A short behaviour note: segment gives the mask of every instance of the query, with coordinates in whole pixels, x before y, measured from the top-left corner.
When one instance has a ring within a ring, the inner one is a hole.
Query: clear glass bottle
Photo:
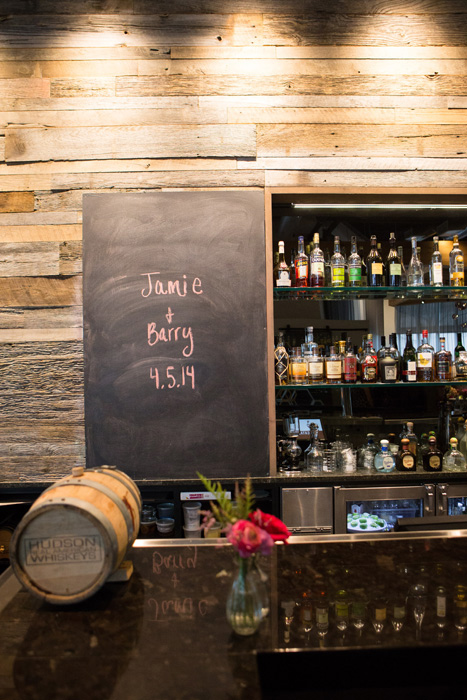
[[[333,287],[345,287],[345,260],[340,250],[340,241],[338,236],[334,236],[334,252],[331,258],[331,283]]]
[[[431,382],[434,378],[434,348],[428,342],[428,330],[422,330],[422,342],[417,349],[417,381],[422,382]]]
[[[348,283],[350,287],[360,287],[362,284],[362,260],[357,250],[356,236],[351,236],[351,252],[348,261]]]
[[[386,264],[386,285],[390,287],[400,287],[401,285],[402,268],[400,259],[397,250],[394,231],[390,233],[389,244],[390,248]]]
[[[304,250],[304,236],[298,236],[298,250],[294,260],[295,268],[295,287],[307,287],[309,280],[309,260]]]
[[[377,240],[375,235],[372,235],[370,239],[371,243],[371,248],[366,262],[367,270],[367,276],[368,286],[373,287],[384,286],[383,261],[377,249]]]
[[[445,338],[440,336],[440,350],[436,352],[434,357],[435,361],[435,379],[439,381],[450,381],[451,379],[452,356],[450,352],[445,349]]]
[[[378,376],[378,364],[377,355],[373,347],[372,333],[367,335],[366,347],[362,355],[361,364],[361,379],[362,383],[376,383]]]
[[[308,381],[311,383],[324,383],[324,359],[320,355],[318,346],[313,346],[311,356],[307,357],[308,365],[307,371],[308,377]]]
[[[308,362],[309,355],[310,357],[312,353],[313,347],[318,347],[317,343],[314,341],[313,326],[308,326],[305,330],[305,340],[301,346],[302,354]]]
[[[407,286],[424,286],[424,279],[423,266],[419,257],[417,249],[417,242],[416,237],[411,237],[412,250],[412,254],[410,262],[408,267],[407,274]]]
[[[417,356],[415,348],[412,341],[412,332],[409,330],[406,331],[406,343],[402,358],[402,382],[417,382]]]
[[[352,343],[350,337],[347,340],[347,345],[344,360],[344,368],[343,379],[345,383],[355,383],[357,380],[357,358],[353,350]]]
[[[443,457],[443,462],[442,467],[444,471],[453,472],[462,472],[467,470],[466,460],[463,454],[459,451],[457,439],[453,437],[449,440],[450,445],[449,448]]]
[[[380,441],[381,449],[375,454],[374,465],[377,472],[386,473],[391,472],[395,470],[395,458],[393,454],[389,452],[389,442],[387,439],[383,439]]]
[[[357,465],[358,469],[367,472],[373,472],[375,456],[378,451],[378,447],[375,443],[375,435],[372,433],[367,433],[367,442],[358,450],[357,461]]]
[[[430,436],[428,440],[429,449],[423,456],[423,470],[427,472],[437,472],[443,470],[443,455],[441,451],[437,446],[436,436]]]
[[[321,248],[320,248],[319,233],[315,232],[313,238],[313,246],[310,257],[310,287],[324,287],[325,283],[325,261],[324,254]]]
[[[407,284],[407,280],[406,269],[403,260],[403,246],[398,246],[397,249],[398,256],[401,264],[401,286],[406,286]]]
[[[415,457],[409,448],[409,439],[405,437],[401,441],[401,446],[396,456],[396,470],[402,472],[415,471],[417,466]]]
[[[291,285],[290,269],[285,259],[285,255],[284,250],[285,250],[283,241],[279,241],[278,246],[279,254],[277,263],[274,268],[274,280],[275,286],[280,287],[290,287]]]
[[[459,244],[459,239],[457,234],[453,236],[453,247],[450,253],[449,260],[449,264],[450,286],[464,286],[464,256]]]
[[[342,378],[342,368],[341,361],[340,357],[336,354],[336,350],[334,345],[330,347],[330,352],[329,356],[325,358],[325,368],[326,382],[329,384],[336,384],[341,382]]]
[[[443,269],[442,258],[441,254],[439,250],[439,240],[438,236],[433,236],[433,245],[434,247],[430,263],[430,286],[443,286]]]
[[[274,352],[275,374],[275,383],[279,385],[288,384],[289,355],[285,347],[284,340],[284,332],[279,331],[277,344]]]
[[[293,347],[289,359],[289,383],[297,385],[304,384],[307,382],[307,363],[301,353],[301,347]]]
[[[314,423],[310,423],[310,443],[305,451],[304,455],[306,467],[311,473],[320,473],[323,469],[323,453],[319,445],[318,432],[318,426]]]

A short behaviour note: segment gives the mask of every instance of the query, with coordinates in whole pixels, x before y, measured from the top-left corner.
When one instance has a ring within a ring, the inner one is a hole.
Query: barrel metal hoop
[[[84,472],[89,471],[107,474],[121,483],[125,485],[128,489],[133,494],[135,499],[139,505],[140,510],[142,508],[142,502],[141,493],[139,489],[130,477],[129,477],[124,473],[120,471],[115,469],[103,468],[93,468]]]
[[[72,485],[75,486],[86,486],[94,489],[102,493],[115,503],[124,518],[127,529],[127,533],[130,538],[134,535],[134,528],[130,513],[120,497],[118,495],[105,485],[91,480],[81,478],[77,479],[72,477],[56,483],[54,488]],[[68,497],[66,502],[69,502]]]

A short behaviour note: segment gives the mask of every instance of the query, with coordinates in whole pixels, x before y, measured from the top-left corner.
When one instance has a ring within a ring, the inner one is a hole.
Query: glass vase
[[[258,588],[253,570],[253,557],[245,558],[237,557],[238,569],[228,596],[226,606],[226,613],[227,619],[234,632],[239,635],[245,636],[254,634],[258,628],[262,618],[262,610],[263,608],[261,594]]]

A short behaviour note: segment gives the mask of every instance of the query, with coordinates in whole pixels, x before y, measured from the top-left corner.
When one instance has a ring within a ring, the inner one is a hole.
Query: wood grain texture
[[[0,213],[7,212],[30,212],[34,211],[34,196],[32,192],[0,192]]]
[[[5,278],[0,278],[0,292],[1,306],[5,308],[12,307],[27,307],[72,306],[80,305],[82,301],[81,277],[77,276],[61,278],[29,278],[25,277]]]
[[[0,308],[0,329],[5,330],[26,329],[35,331],[44,329],[48,331],[55,329],[63,329],[72,331],[76,328],[82,328],[82,309],[79,305],[75,307],[57,307],[32,309],[26,308]]]
[[[222,125],[206,126],[197,126],[173,125],[169,126],[139,127],[61,128],[54,129],[42,128],[19,129],[9,128],[6,132],[5,161],[10,162],[61,160],[80,160],[92,153],[95,158],[100,159],[153,157],[157,158],[174,157],[254,157],[256,153],[256,131],[254,126],[247,125],[227,126]]]
[[[52,242],[42,242],[38,243],[0,243],[0,277],[16,277],[51,276],[59,274],[59,244]]]

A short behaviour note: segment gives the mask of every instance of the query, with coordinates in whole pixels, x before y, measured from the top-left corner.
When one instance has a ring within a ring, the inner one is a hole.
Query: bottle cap
[[[413,422],[407,422],[407,428],[410,430],[414,429],[413,428]]]
[[[450,444],[453,445],[457,445],[457,441],[458,442],[456,438],[454,437],[453,436],[450,440]]]
[[[389,445],[389,441],[386,439],[381,439],[380,442],[381,446],[384,447]]]
[[[410,441],[408,438],[402,438],[401,443],[404,445],[409,445]]]

